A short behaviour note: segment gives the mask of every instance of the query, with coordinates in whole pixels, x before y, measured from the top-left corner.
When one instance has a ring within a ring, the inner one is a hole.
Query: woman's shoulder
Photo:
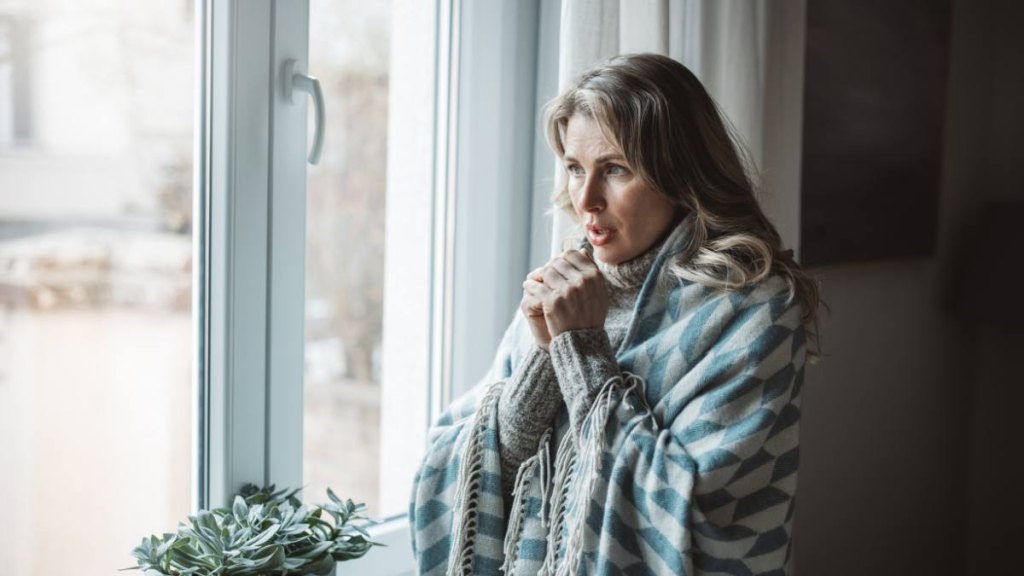
[[[709,324],[732,323],[738,318],[748,318],[760,321],[764,325],[781,324],[794,329],[800,324],[801,305],[791,286],[781,274],[772,273],[759,281],[734,290],[724,290],[689,280],[676,280],[666,299],[668,315],[676,321],[689,324],[697,320],[703,328]]]
[[[715,356],[721,358],[766,358],[775,350],[789,357],[800,356],[799,350],[806,344],[806,331],[801,322],[801,305],[783,276],[773,274],[757,282],[736,290],[724,291],[690,282],[682,282],[673,292],[659,328],[650,332],[645,348],[658,351],[676,348],[687,362],[706,357],[713,351]]]

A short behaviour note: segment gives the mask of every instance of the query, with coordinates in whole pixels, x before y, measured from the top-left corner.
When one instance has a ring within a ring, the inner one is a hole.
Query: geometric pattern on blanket
[[[718,293],[691,282],[657,279],[670,257],[681,248],[679,228],[661,250],[639,294],[627,334],[615,355],[623,375],[600,385],[600,392],[578,438],[570,431],[564,406],[535,453],[518,471],[514,504],[506,511],[502,495],[496,412],[500,388],[529,350],[533,339],[519,314],[506,331],[489,373],[442,414],[430,431],[428,451],[415,479],[409,513],[419,574],[673,574],[784,575],[789,567],[799,454],[800,403],[807,341],[798,303],[788,298],[785,282],[777,276],[733,293]]]

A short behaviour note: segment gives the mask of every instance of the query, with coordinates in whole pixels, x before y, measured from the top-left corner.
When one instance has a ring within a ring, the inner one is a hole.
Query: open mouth
[[[602,228],[594,226],[587,226],[587,236],[592,245],[596,247],[602,246],[608,243],[614,236],[616,232],[614,229],[606,228]]]

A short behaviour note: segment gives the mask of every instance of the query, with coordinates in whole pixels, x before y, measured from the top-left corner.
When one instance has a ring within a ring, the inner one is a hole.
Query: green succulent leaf
[[[337,504],[341,504],[341,501],[336,495],[331,488],[327,488],[326,492],[328,496],[331,501]]]
[[[258,549],[258,548],[271,540],[278,532],[280,528],[280,524],[274,524],[245,544],[245,549],[250,550]]]
[[[331,541],[322,541],[307,547],[296,550],[291,555],[295,557],[306,559],[314,559],[323,555],[330,550],[336,544]]]
[[[240,495],[236,495],[233,504],[233,515],[236,520],[241,519],[246,519],[248,515],[248,508],[243,497]]]
[[[178,525],[177,532],[144,538],[130,553],[138,565],[122,570],[140,570],[146,576],[289,576],[330,574],[336,562],[362,557],[371,547],[382,545],[371,541],[365,527],[375,524],[363,516],[365,505],[341,499],[331,490],[327,489],[328,503],[306,506],[297,498],[300,488],[277,489],[272,485],[261,488],[247,483],[232,501],[231,507],[202,510]],[[360,526],[355,520],[366,520]]]

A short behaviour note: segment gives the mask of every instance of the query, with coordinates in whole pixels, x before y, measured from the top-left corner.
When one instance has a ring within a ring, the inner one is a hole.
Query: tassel
[[[637,394],[636,389],[640,388],[639,395],[642,405],[646,407],[645,382],[642,377],[625,371],[624,376],[614,376],[604,384],[584,420],[584,426],[581,433],[578,466],[574,479],[573,513],[569,523],[569,540],[566,551],[566,560],[557,571],[556,576],[576,576],[583,551],[583,540],[587,516],[594,491],[601,473],[605,448],[605,434],[609,415],[612,409],[612,394],[617,387],[623,388],[620,402],[624,402],[630,393]]]
[[[553,516],[548,527],[548,538],[546,554],[538,575],[549,576],[554,574],[555,567],[561,544],[561,529],[564,522],[567,492],[570,488],[572,468],[576,461],[576,452],[573,448],[573,435],[571,430],[567,430],[557,448],[555,467],[555,474],[551,491],[551,512]]]
[[[472,574],[473,554],[476,534],[478,498],[482,482],[483,452],[484,436],[490,416],[494,409],[495,400],[502,388],[503,381],[497,381],[490,386],[484,396],[472,422],[471,430],[460,465],[454,502],[453,515],[455,522],[453,529],[452,551],[447,571],[448,576]]]
[[[542,436],[539,443],[540,448],[537,453],[524,461],[519,467],[513,491],[514,499],[511,506],[509,520],[504,543],[504,551],[505,559],[500,571],[506,575],[511,574],[516,561],[521,529],[526,507],[526,497],[534,467],[540,466],[540,478],[542,494],[541,510],[546,504],[546,475],[548,452],[548,447],[552,430],[549,428]]]
[[[550,491],[551,473],[550,446],[553,429],[549,428],[542,439],[542,444],[539,456],[539,477],[541,492],[540,520],[542,528],[547,528],[548,524],[548,508]]]

